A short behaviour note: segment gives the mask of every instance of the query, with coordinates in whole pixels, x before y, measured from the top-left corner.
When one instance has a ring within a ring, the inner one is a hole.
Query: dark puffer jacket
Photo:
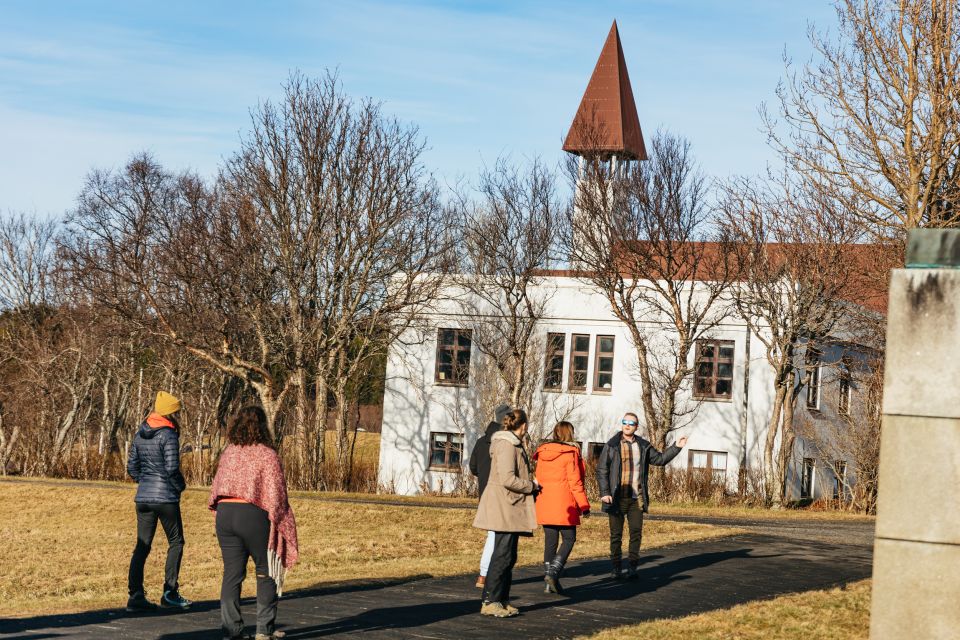
[[[619,513],[620,509],[619,504],[621,485],[622,462],[621,457],[621,446],[622,434],[618,433],[606,443],[597,462],[596,473],[600,497],[610,495],[614,501],[610,504],[602,503],[602,511],[608,513]],[[648,479],[650,465],[665,466],[682,450],[674,445],[667,447],[662,453],[652,446],[650,442],[636,435],[636,439],[639,444],[641,463],[641,474],[640,479],[642,498],[642,512],[648,512],[649,504]]]
[[[138,484],[135,503],[178,503],[186,485],[180,470],[179,454],[180,449],[178,432],[171,426],[150,427],[150,423],[160,416],[151,416],[141,425],[130,449],[127,464],[127,472]],[[161,417],[160,421],[170,423]]]
[[[491,467],[490,444],[490,440],[493,434],[503,429],[502,425],[494,420],[488,424],[485,434],[476,443],[469,459],[469,468],[472,474],[478,478],[478,496],[482,496],[484,490],[488,482]]]

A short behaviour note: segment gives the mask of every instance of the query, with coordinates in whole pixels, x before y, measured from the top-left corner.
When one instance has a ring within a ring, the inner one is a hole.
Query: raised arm
[[[650,447],[649,460],[651,464],[658,466],[664,466],[679,454],[683,446],[685,446],[687,438],[683,437],[678,440],[677,445],[672,445],[668,447],[662,452],[658,451],[651,443]]]

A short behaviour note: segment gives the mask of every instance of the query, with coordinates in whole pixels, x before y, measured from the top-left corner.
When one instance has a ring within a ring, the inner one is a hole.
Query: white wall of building
[[[481,407],[477,389],[483,358],[474,344],[471,356],[470,386],[449,387],[434,382],[437,330],[441,328],[472,328],[479,320],[476,315],[463,313],[464,292],[450,291],[427,318],[424,328],[410,331],[389,350],[385,390],[379,476],[381,487],[407,495],[428,491],[449,491],[462,482],[471,480],[469,474],[429,469],[430,432],[458,433],[464,437],[463,470],[475,443],[492,417]],[[539,288],[549,299],[546,316],[538,329],[542,345],[548,332],[566,334],[565,368],[562,389],[567,390],[573,333],[591,336],[586,392],[537,391],[529,411],[532,425],[546,433],[559,418],[573,422],[578,441],[603,443],[617,432],[623,412],[634,411],[643,419],[636,353],[626,327],[613,316],[605,299],[575,278],[546,277]],[[735,348],[732,399],[694,403],[696,410],[668,441],[687,435],[689,439],[685,450],[670,466],[686,468],[690,449],[727,453],[726,477],[730,490],[736,489],[745,431],[747,469],[756,474],[762,469],[763,447],[772,399],[772,371],[766,361],[762,343],[749,333],[744,323],[735,317],[726,319],[708,336],[712,339],[733,341]],[[609,394],[593,389],[596,336],[615,336],[613,387]],[[745,395],[744,375],[748,338],[750,342],[749,392]],[[658,331],[658,324],[649,322],[648,329]]]

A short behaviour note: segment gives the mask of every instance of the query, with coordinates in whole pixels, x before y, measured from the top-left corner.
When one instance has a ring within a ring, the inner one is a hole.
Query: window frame
[[[568,392],[579,393],[587,393],[590,381],[590,373],[589,369],[590,361],[590,334],[575,333],[571,334],[570,355],[568,367],[568,375],[567,388]],[[583,370],[584,378],[584,383],[582,387],[574,386],[575,374],[574,364],[577,356],[583,356],[586,358],[587,368]],[[586,338],[587,342],[587,351],[575,351],[577,338]]]
[[[611,394],[613,390],[613,381],[615,348],[615,335],[599,335],[594,335],[594,358],[593,393]],[[599,380],[601,373],[608,373],[600,371],[600,361],[601,357],[609,357],[611,361],[609,374],[610,376],[610,388],[600,387]],[[607,353],[607,351],[601,352],[600,349],[601,340],[609,338],[613,344],[613,349]]]
[[[544,373],[543,390],[549,392],[563,392],[564,376],[567,367],[566,357],[567,345],[567,334],[559,332],[548,332],[547,336]],[[561,361],[561,365],[559,371],[559,379],[556,386],[548,386],[548,380],[550,375],[557,370],[550,367],[551,360],[559,354]],[[562,342],[558,348],[551,342],[555,338],[561,338]]]
[[[428,470],[438,471],[453,472],[462,471],[463,465],[464,443],[464,437],[462,433],[450,432],[439,432],[431,431],[429,437]],[[444,462],[440,464],[433,462],[434,454],[436,450],[434,446],[436,441],[435,436],[446,436],[443,449],[444,455]],[[460,459],[459,463],[454,464],[450,462],[451,452],[455,450],[453,438],[459,438],[459,453]]]
[[[851,403],[852,399],[852,377],[849,371],[845,369],[841,373],[838,384],[838,404],[837,409],[838,415],[845,416],[850,416]]]
[[[696,472],[707,471],[716,480],[726,481],[727,462],[729,459],[729,453],[724,451],[702,450],[689,449],[688,454],[687,469],[691,472]],[[693,466],[694,454],[707,454],[707,467],[697,467]],[[725,465],[722,469],[713,467],[714,457],[717,453],[724,456]],[[718,473],[722,470],[722,474]]]
[[[800,500],[813,499],[813,491],[816,463],[815,458],[807,458],[802,458],[800,481]]]
[[[732,340],[706,339],[698,339],[696,343],[694,365],[693,396],[694,400],[721,402],[733,402],[734,374],[736,355],[736,342]],[[710,362],[712,366],[709,378],[711,391],[707,393],[700,392],[698,381],[707,378],[699,373],[700,365],[705,362]],[[718,380],[729,380],[731,390],[726,394],[719,394],[715,391]],[[720,364],[730,364],[730,377],[717,375]],[[714,350],[714,356],[710,359],[703,359],[702,352],[706,346],[712,346]],[[733,352],[729,359],[721,359],[720,350],[727,347],[732,348]]]
[[[472,330],[461,328],[442,328],[437,328],[437,334],[435,356],[435,374],[434,383],[441,386],[458,387],[469,387],[470,369],[472,358]],[[451,355],[451,380],[440,377],[440,357],[441,351],[449,351]],[[468,354],[465,375],[462,380],[457,377],[461,368],[458,364],[458,353],[465,350]],[[453,341],[451,345],[443,345],[442,334],[446,331],[453,331]],[[471,343],[467,348],[460,345],[460,335],[465,335]]]
[[[808,348],[805,358],[805,364],[809,373],[807,386],[805,403],[808,410],[815,411],[820,411],[820,407],[822,392],[822,361],[823,353],[817,349]]]

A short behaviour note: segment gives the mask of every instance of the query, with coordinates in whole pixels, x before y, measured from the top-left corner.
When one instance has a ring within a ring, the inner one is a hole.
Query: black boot
[[[126,612],[154,612],[158,610],[158,605],[148,600],[144,592],[143,591],[139,591],[130,595],[126,607]]]
[[[616,560],[612,560],[612,564],[611,577],[615,580],[619,581],[624,579],[624,576],[622,560],[618,559]]]
[[[627,575],[627,579],[632,580],[639,580],[639,575],[638,571],[639,561],[630,560]]]
[[[553,560],[546,565],[545,584],[545,593],[554,593],[562,595],[564,592],[559,580],[559,578],[564,566],[564,562],[559,556],[555,556]]]

